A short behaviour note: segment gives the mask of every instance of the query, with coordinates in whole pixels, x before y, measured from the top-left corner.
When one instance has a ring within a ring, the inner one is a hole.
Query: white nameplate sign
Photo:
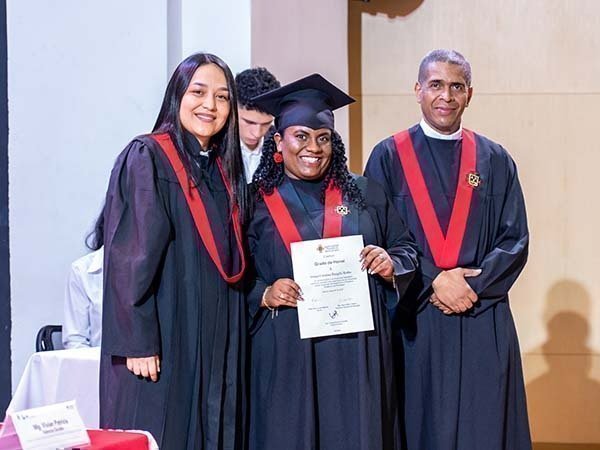
[[[82,420],[78,412],[74,401],[69,401],[52,405],[14,412],[8,414],[2,431],[8,433],[14,428],[23,450],[43,450],[88,445],[90,440]]]
[[[298,301],[297,305],[300,334],[302,339],[374,330],[367,271],[361,271],[360,253],[364,246],[362,234],[334,238],[297,242],[291,244],[291,254],[295,281],[302,289],[304,301]]]

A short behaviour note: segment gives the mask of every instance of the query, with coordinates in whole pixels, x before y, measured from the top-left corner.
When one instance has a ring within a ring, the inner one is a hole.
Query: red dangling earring
[[[275,152],[273,155],[273,159],[276,164],[280,164],[283,162],[283,158],[281,153],[279,152]]]

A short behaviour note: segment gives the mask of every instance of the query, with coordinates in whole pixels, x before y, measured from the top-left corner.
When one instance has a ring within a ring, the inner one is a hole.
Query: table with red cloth
[[[86,430],[90,439],[90,444],[82,447],[74,447],[75,450],[159,450],[155,440],[142,432],[133,431],[111,430]],[[16,435],[11,434],[4,439],[0,439],[0,448],[13,449],[17,449],[21,448],[18,439]],[[3,425],[0,421],[0,431]]]
[[[87,430],[88,434],[90,438],[91,444],[80,449],[85,450],[149,450],[150,448],[148,437],[142,433],[123,431],[93,430]]]

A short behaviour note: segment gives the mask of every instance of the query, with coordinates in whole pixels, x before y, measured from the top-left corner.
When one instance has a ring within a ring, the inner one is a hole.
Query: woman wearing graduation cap
[[[254,285],[248,297],[251,320],[251,395],[249,441],[250,450],[310,449],[335,450],[401,449],[391,336],[392,331],[386,307],[393,307],[411,279],[416,266],[416,250],[407,230],[378,184],[348,172],[343,142],[334,129],[333,110],[351,103],[352,99],[318,74],[314,74],[252,100],[274,116],[276,131],[265,140],[261,163],[253,178],[257,191],[256,209],[248,231],[249,246],[256,272]],[[303,240],[362,234],[365,246],[360,255],[363,269],[367,270],[374,331],[305,339],[300,338],[296,303],[303,301],[301,287],[294,280],[289,247],[294,235]],[[341,218],[341,227],[331,226]]]

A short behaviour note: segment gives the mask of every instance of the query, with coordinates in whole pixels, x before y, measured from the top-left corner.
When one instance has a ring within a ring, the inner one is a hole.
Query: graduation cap
[[[315,73],[286,85],[253,98],[252,102],[262,109],[275,117],[276,128],[281,131],[290,126],[297,125],[306,126],[313,129],[327,128],[334,130],[334,116],[332,111],[354,102],[355,100],[342,91],[319,74]]]

